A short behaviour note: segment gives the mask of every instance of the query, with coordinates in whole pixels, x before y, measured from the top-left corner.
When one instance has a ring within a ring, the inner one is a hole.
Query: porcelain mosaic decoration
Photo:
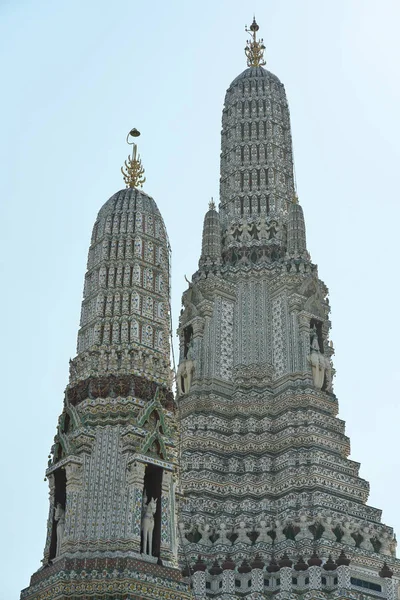
[[[248,68],[231,83],[226,94],[222,123],[220,203],[211,202],[205,217],[199,266],[182,298],[183,307],[179,323],[180,352],[174,399],[170,354],[169,245],[163,219],[153,199],[137,188],[145,182],[144,170],[133,139],[140,133],[133,128],[127,138],[134,148],[122,171],[127,188],[117,193],[102,206],[94,225],[85,280],[77,356],[70,362],[70,378],[46,474],[49,484],[49,515],[42,567],[32,576],[30,586],[21,592],[21,600],[107,599],[112,600],[209,598],[259,600],[273,596],[280,600],[396,598],[400,571],[393,528],[381,523],[381,511],[368,505],[369,484],[359,477],[359,464],[349,459],[350,447],[333,388],[333,347],[330,331],[328,290],[307,250],[304,215],[295,191],[289,109],[283,84],[265,68],[264,47],[254,19],[246,49]]]

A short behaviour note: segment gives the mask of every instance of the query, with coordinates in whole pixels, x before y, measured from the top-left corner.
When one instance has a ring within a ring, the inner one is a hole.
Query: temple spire
[[[266,62],[264,58],[264,53],[265,47],[263,43],[263,39],[261,38],[257,41],[257,32],[259,28],[254,16],[252,24],[249,28],[245,27],[245,31],[251,34],[252,37],[253,38],[247,41],[247,45],[245,49],[245,53],[247,58],[247,63],[248,67],[258,67],[266,65]]]
[[[140,136],[140,132],[134,127],[128,134],[126,140],[128,144],[133,146],[132,153],[124,163],[125,168],[121,166],[121,171],[127,188],[143,187],[143,183],[147,180],[144,176],[144,169],[141,162],[140,156],[137,152],[137,144],[133,141],[129,141],[129,137],[135,138]]]
[[[209,209],[206,214],[204,220],[202,242],[202,253],[199,262],[199,268],[204,268],[207,270],[214,270],[220,266],[221,262],[221,227],[219,217],[214,200],[211,198],[209,205]]]

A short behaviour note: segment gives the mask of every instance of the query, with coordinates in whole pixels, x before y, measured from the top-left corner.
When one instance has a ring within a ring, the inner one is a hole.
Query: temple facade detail
[[[350,442],[338,413],[328,290],[308,252],[305,219],[295,186],[289,110],[284,85],[265,68],[264,45],[254,18],[245,52],[248,66],[228,87],[222,114],[220,198],[218,208],[212,199],[204,219],[201,253],[197,268],[184,292],[178,330],[179,358],[176,374],[170,365],[170,248],[164,221],[154,199],[139,189],[146,180],[135,140],[141,134],[133,128],[126,139],[133,148],[122,170],[126,188],[113,195],[100,210],[94,224],[87,263],[76,355],[70,362],[70,375],[46,472],[49,489],[49,513],[42,565],[21,594],[21,600],[202,600],[215,599],[338,600],[399,600],[400,563],[396,557],[396,538],[392,528],[381,521],[381,510],[368,505],[369,483],[359,476],[360,464],[350,459]]]

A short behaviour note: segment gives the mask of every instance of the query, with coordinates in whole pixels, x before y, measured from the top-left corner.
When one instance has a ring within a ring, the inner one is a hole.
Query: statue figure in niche
[[[187,344],[186,355],[184,359],[180,364],[178,368],[177,377],[177,383],[178,391],[179,395],[188,394],[190,390],[194,371],[195,370],[194,355],[194,345],[193,334],[191,334],[189,341]]]
[[[324,389],[329,392],[332,392],[332,368],[331,361],[328,357],[324,356],[321,357],[324,359],[325,377],[325,382]]]
[[[321,353],[318,338],[318,333],[315,325],[310,331],[310,352],[309,361],[311,365],[312,373],[314,384],[318,389],[322,389],[325,380],[326,360],[325,356]]]
[[[57,503],[55,510],[54,519],[57,523],[56,530],[56,558],[61,554],[61,546],[64,534],[65,524],[65,511],[60,503]]]
[[[157,508],[157,499],[153,498],[147,503],[147,497],[144,492],[143,499],[143,506],[142,525],[143,547],[143,553],[152,556],[152,546],[154,526],[155,519],[154,518]]]

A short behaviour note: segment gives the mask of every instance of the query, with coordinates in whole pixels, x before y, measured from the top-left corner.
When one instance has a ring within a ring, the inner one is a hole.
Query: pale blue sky
[[[268,66],[285,84],[290,105],[299,197],[305,211],[309,249],[330,292],[337,375],[335,389],[352,443],[351,458],[362,463],[361,475],[371,482],[370,504],[382,508],[384,521],[400,532],[399,494],[400,375],[399,362],[399,192],[400,86],[398,77],[400,4],[394,0],[255,0],[251,3],[235,0],[171,1],[88,1],[1,0],[0,5],[1,112],[2,116],[0,200],[2,231],[0,242],[3,323],[1,351],[2,377],[1,493],[0,600],[14,600],[39,566],[44,545],[49,493],[43,477],[68,377],[68,359],[74,356],[88,246],[96,213],[111,194],[124,187],[119,169],[128,153],[124,137],[133,125],[142,131],[139,148],[148,177],[144,190],[155,198],[166,222],[173,251],[173,315],[176,328],[185,276],[195,272],[200,251],[202,222],[210,197],[218,198],[221,113],[225,91],[232,79],[246,67],[243,49],[247,36],[243,30],[255,12],[266,45]]]

